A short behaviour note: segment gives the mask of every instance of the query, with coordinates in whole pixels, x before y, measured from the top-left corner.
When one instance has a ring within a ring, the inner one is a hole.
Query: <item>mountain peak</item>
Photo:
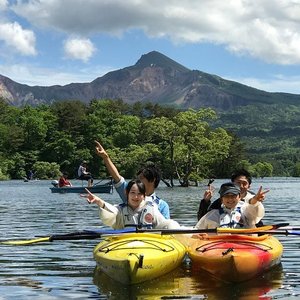
[[[161,53],[157,51],[152,51],[148,53],[143,55],[142,55],[140,59],[136,62],[135,66],[138,67],[143,68],[148,67],[152,67],[157,66],[155,67],[170,68],[175,69],[178,71],[182,72],[186,72],[190,71],[189,69],[180,64],[166,56]]]

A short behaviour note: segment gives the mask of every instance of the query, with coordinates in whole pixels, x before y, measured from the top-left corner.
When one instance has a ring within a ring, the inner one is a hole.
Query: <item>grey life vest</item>
[[[154,214],[154,206],[155,204],[151,201],[146,201],[145,205],[140,212],[136,215],[132,215],[129,211],[128,209],[128,205],[124,203],[120,204],[120,206],[122,210],[123,219],[124,223],[124,227],[138,227],[136,226],[143,228],[152,228],[153,226]]]
[[[243,220],[241,212],[241,207],[239,206],[237,207],[229,213],[222,207],[219,209],[220,219],[220,227],[239,228],[244,227]]]

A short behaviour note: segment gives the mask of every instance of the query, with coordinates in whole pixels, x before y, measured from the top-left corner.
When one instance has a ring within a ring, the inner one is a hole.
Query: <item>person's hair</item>
[[[252,177],[250,173],[245,169],[238,169],[240,170],[236,170],[231,176],[231,181],[234,182],[236,178],[240,177],[241,176],[245,176],[250,186],[252,182]]]
[[[67,177],[69,175],[68,172],[64,171],[62,174]]]
[[[157,188],[161,179],[161,173],[158,167],[156,167],[154,163],[150,162],[148,162],[148,163],[141,167],[137,172],[137,176],[142,175],[150,182],[154,182],[154,188]]]
[[[133,185],[136,184],[140,193],[142,193],[145,197],[146,195],[146,191],[144,183],[142,182],[138,179],[134,179],[129,181],[126,187],[126,194],[128,195]]]

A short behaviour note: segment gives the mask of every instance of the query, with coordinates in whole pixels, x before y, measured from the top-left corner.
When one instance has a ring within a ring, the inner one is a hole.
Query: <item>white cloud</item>
[[[24,17],[36,26],[56,29],[71,34],[85,35],[96,33],[120,34],[131,29],[142,29],[150,37],[169,38],[175,43],[195,43],[210,42],[223,45],[229,50],[239,55],[250,55],[270,63],[287,64],[300,64],[300,2],[293,0],[200,0],[170,0],[166,1],[156,0],[114,0],[106,1],[84,0],[57,0],[23,1],[19,0],[12,8],[18,14]]]
[[[3,11],[5,11],[7,9],[8,5],[8,1],[6,0],[0,0],[0,12]]]
[[[300,80],[300,76],[287,76],[278,74],[269,78],[265,78],[243,77],[229,77],[223,76],[223,78],[244,84],[257,89],[269,92],[282,92],[296,94],[300,94],[299,92]]]
[[[21,84],[26,84],[32,86],[38,85],[40,86],[65,85],[71,83],[77,83],[90,82],[97,78],[102,76],[111,71],[112,71],[112,68],[107,66],[93,66],[93,68],[76,68],[76,71],[70,70],[65,70],[45,68],[35,67],[31,65],[23,65],[19,64],[11,65],[0,65],[0,74],[1,74]]]
[[[8,1],[6,0],[0,0],[0,12],[6,10],[6,9],[8,6]]]
[[[35,45],[35,36],[33,32],[29,30],[23,29],[18,23],[14,22],[15,23],[0,23],[0,40],[4,41],[7,46],[14,49],[16,51],[23,55],[34,55],[36,54]]]
[[[96,50],[92,42],[88,39],[71,38],[67,40],[66,40],[64,44],[64,50],[65,52],[67,57],[73,59],[78,59],[83,61],[86,62],[90,59]]]

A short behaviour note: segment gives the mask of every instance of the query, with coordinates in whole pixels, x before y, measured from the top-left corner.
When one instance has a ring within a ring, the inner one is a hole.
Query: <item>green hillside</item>
[[[238,107],[227,112],[220,113],[220,119],[218,119],[215,125],[223,127],[236,134],[244,143],[248,158],[251,162],[266,161],[272,163],[274,170],[274,174],[280,176],[289,175],[293,175],[298,162],[300,162],[300,106],[281,104],[273,104],[267,105],[261,104]]]

